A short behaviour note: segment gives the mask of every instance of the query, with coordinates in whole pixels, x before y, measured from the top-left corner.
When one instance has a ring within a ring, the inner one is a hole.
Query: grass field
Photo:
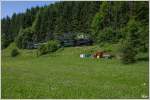
[[[85,99],[90,98],[148,98],[148,74],[149,76],[148,69],[148,61],[142,60],[134,64],[126,65],[121,64],[120,61],[114,58],[112,59],[97,59],[87,58],[83,59],[79,58],[79,54],[87,52],[93,52],[97,50],[104,49],[105,47],[100,48],[95,46],[79,47],[71,47],[63,49],[58,50],[56,53],[44,55],[45,56],[36,57],[36,53],[35,50],[20,50],[21,54],[14,58],[10,57],[10,53],[12,46],[2,51],[2,98],[79,98]],[[112,46],[105,49],[115,48]]]

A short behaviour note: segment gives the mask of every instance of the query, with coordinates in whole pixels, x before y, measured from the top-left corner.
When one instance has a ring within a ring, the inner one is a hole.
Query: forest
[[[13,14],[12,17],[8,17],[1,19],[1,26],[2,32],[1,30],[2,49],[8,47],[10,43],[15,42],[18,48],[22,49],[26,49],[28,42],[36,43],[45,42],[49,40],[57,40],[57,37],[64,34],[68,34],[75,35],[81,33],[89,36],[94,42],[96,44],[102,45],[106,43],[110,44],[117,43],[121,44],[120,49],[123,54],[124,58],[128,62],[134,61],[134,56],[139,52],[148,52],[149,44],[148,45],[149,37],[149,5],[148,1],[140,1],[142,2],[134,1],[123,2],[121,1],[116,2],[108,1],[89,1],[85,2],[81,1],[64,1],[62,2],[56,2],[56,3],[41,7],[34,7],[30,9],[27,9],[25,13]]]

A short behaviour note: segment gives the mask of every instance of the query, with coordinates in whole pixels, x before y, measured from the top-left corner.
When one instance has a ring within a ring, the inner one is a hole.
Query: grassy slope
[[[17,57],[13,58],[9,56],[11,48],[13,48],[13,45],[8,48],[2,52],[2,98],[141,98],[142,95],[148,96],[148,61],[141,61],[134,64],[129,65],[125,65],[121,64],[118,60],[114,59],[93,59],[89,58],[83,59],[79,58],[79,53],[89,52],[93,52],[101,49],[95,46],[83,47],[75,47],[65,48],[64,50],[60,50],[53,54],[50,54],[39,57],[34,56],[36,55],[35,50],[20,50],[21,54]],[[104,49],[112,49],[113,45],[107,48]],[[143,84],[146,83],[146,85]],[[103,49],[105,48],[100,48]]]

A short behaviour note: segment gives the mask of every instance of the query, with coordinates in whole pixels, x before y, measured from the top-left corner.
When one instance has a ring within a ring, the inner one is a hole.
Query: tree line
[[[29,41],[33,42],[38,42],[43,41],[49,39],[53,39],[55,34],[56,35],[71,32],[71,33],[76,32],[90,33],[90,25],[93,17],[98,10],[99,10],[100,2],[82,2],[79,1],[75,2],[57,2],[54,4],[50,4],[49,6],[30,8],[32,9],[27,9],[25,13],[15,14],[10,18],[11,17],[7,17],[1,20],[2,22],[2,47],[6,47],[13,41],[17,39],[15,38],[19,39],[23,37],[25,42]],[[24,34],[24,31],[28,31],[26,32]]]
[[[26,48],[27,42],[40,42],[50,40],[55,40],[57,36],[64,34],[69,34],[69,33],[73,34],[82,33],[89,35],[93,39],[96,44],[113,43],[118,43],[122,44],[122,49],[121,49],[124,54],[130,54],[128,55],[123,55],[129,57],[134,55],[138,52],[148,52],[148,45],[149,38],[148,40],[149,30],[149,6],[148,1],[85,1],[64,1],[62,2],[56,2],[56,3],[41,7],[36,7],[29,9],[27,9],[25,13],[13,14],[13,16],[4,18],[1,20],[2,24],[2,48],[6,48],[11,42],[15,41],[19,48]]]

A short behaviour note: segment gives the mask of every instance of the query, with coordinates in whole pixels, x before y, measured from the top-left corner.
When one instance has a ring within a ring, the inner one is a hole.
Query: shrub
[[[18,55],[19,53],[19,51],[15,48],[16,49],[12,49],[11,53],[11,57],[14,57]]]
[[[148,37],[148,33],[147,31],[143,31],[142,28],[142,27],[141,23],[137,21],[133,18],[128,21],[130,22],[128,22],[126,27],[124,27],[124,33],[126,33],[126,35],[124,39],[124,42],[120,45],[122,45],[121,50],[122,55],[122,59],[123,63],[132,63],[136,60],[135,59],[136,54],[142,51],[142,49],[146,51],[146,46],[147,48],[146,44],[148,44],[148,38],[145,37]],[[146,34],[143,34],[144,33]]]
[[[42,55],[47,53],[47,49],[45,44],[41,44],[38,49],[39,54]]]
[[[48,41],[47,44],[47,51],[50,52],[55,52],[59,47],[59,42],[58,41],[50,40],[52,41]]]
[[[54,40],[51,40],[46,43],[45,44],[41,44],[38,49],[39,54],[42,55],[50,52],[54,52],[60,47],[59,42]]]
[[[122,63],[127,64],[136,62],[135,61],[135,57],[137,53],[135,49],[134,47],[133,49],[132,43],[131,45],[130,41],[125,41],[124,43],[123,41],[120,51],[121,49],[121,59]]]

